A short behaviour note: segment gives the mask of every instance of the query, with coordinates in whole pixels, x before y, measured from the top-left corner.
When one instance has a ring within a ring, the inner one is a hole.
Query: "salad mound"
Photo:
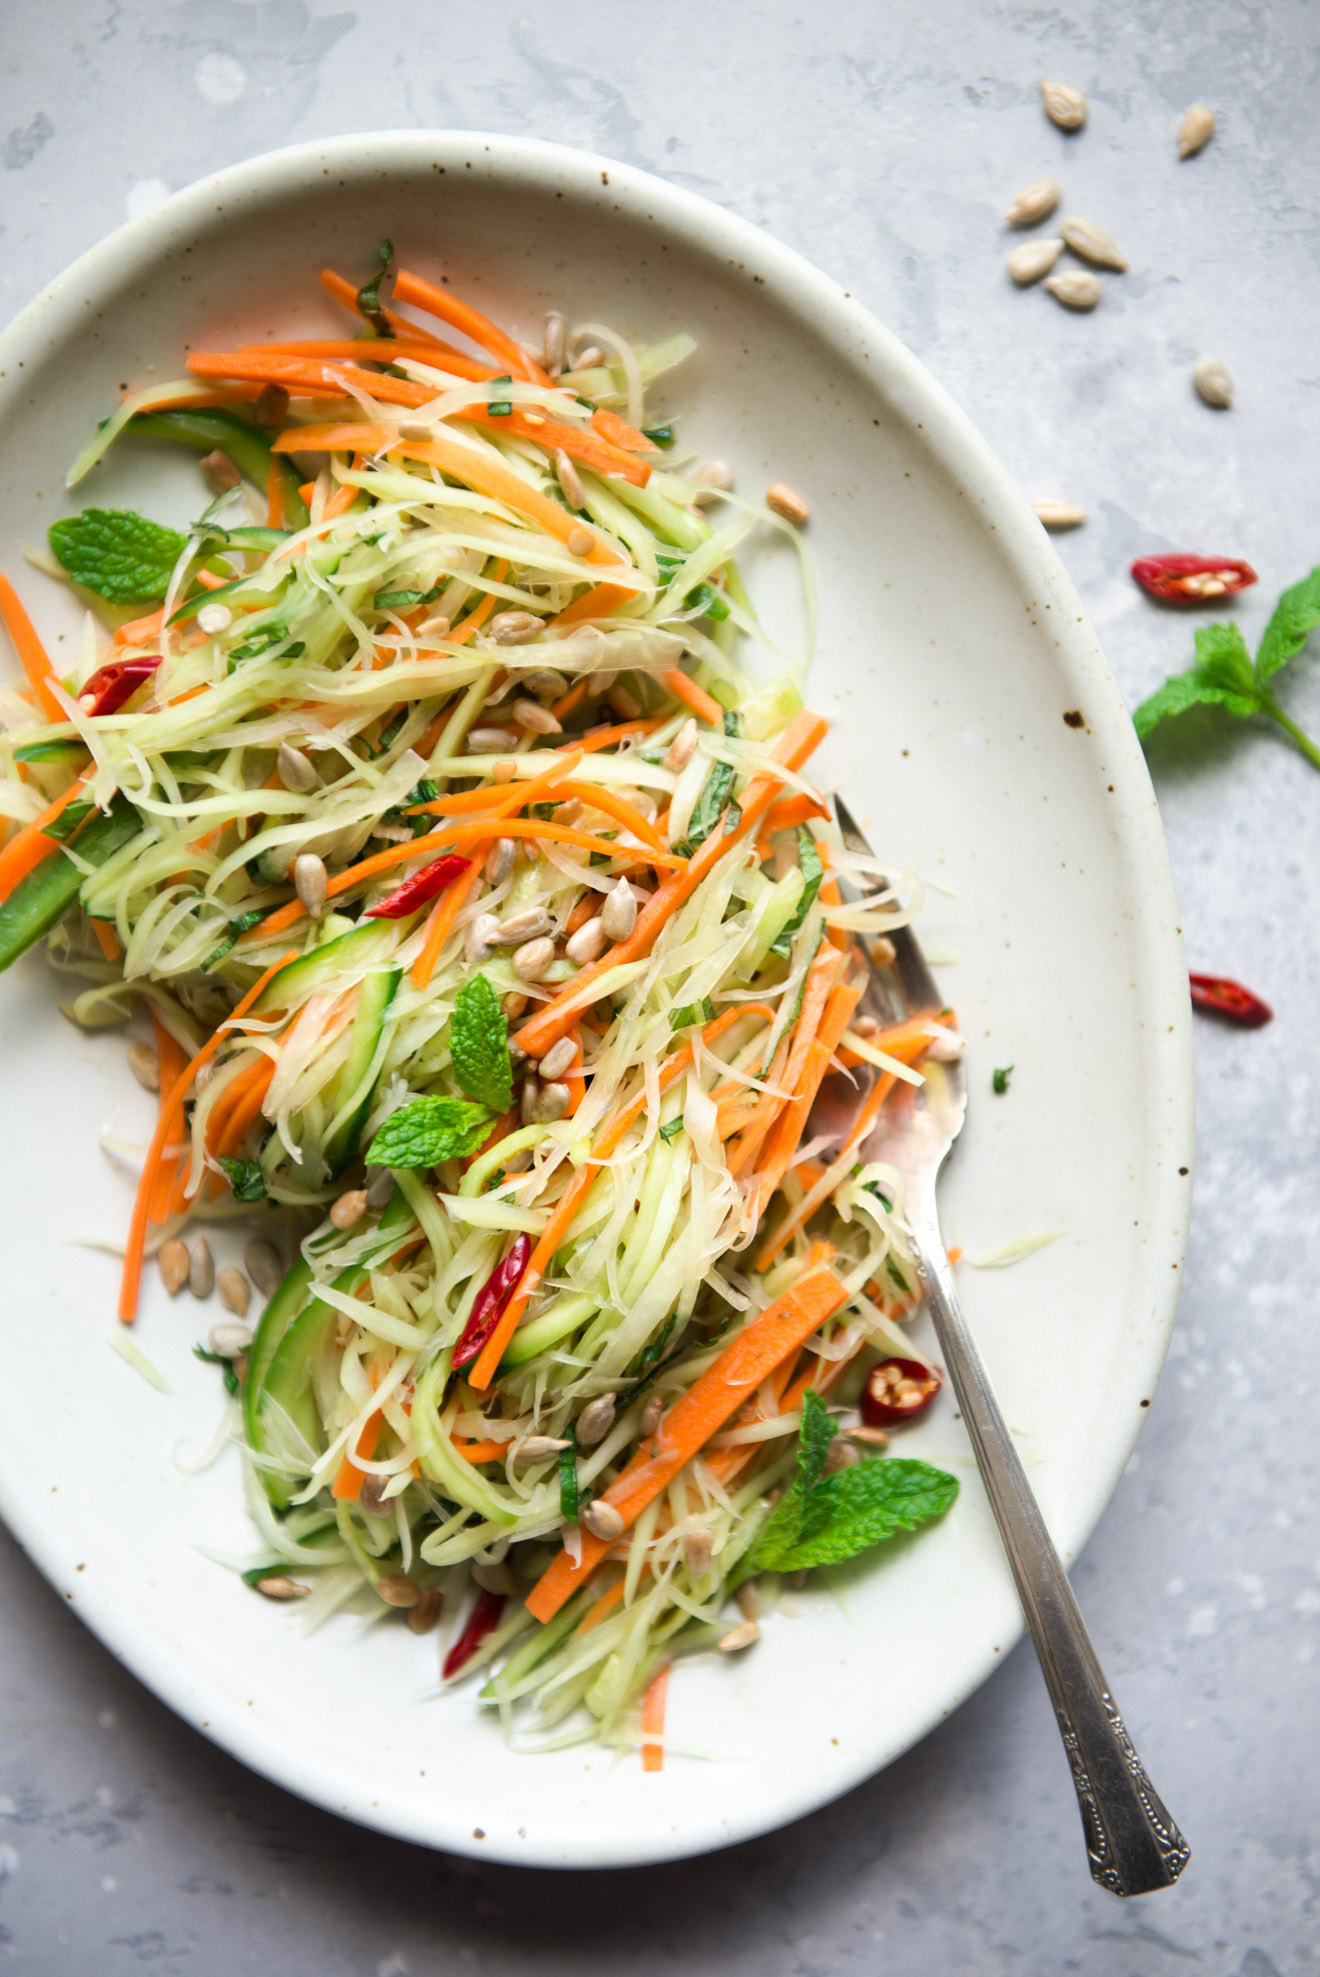
[[[921,1298],[897,1173],[862,1159],[878,1111],[942,1035],[948,1011],[883,1028],[859,1011],[866,971],[915,902],[907,877],[847,852],[806,767],[826,728],[802,703],[801,674],[759,622],[735,560],[750,538],[776,529],[800,551],[801,500],[741,501],[720,464],[697,465],[647,398],[694,346],[685,334],[639,348],[600,324],[569,337],[553,315],[537,355],[442,286],[399,271],[387,307],[388,242],[367,285],[322,277],[358,333],[192,354],[186,378],[130,394],[73,465],[77,485],[111,447],[172,444],[195,451],[215,497],[183,531],[126,510],[93,507],[53,525],[47,562],[89,605],[80,666],[58,676],[7,581],[0,602],[27,677],[0,690],[0,969],[44,937],[73,1021],[92,1029],[149,1019],[161,1104],[128,1231],[119,1316],[132,1323],[147,1257],[176,1291],[190,1269],[183,1231],[253,1218],[295,1255],[256,1324],[214,1330],[261,1549],[242,1576],[317,1622],[341,1607],[446,1627],[445,1681],[474,1673],[520,1747],[551,1748],[595,1736],[661,1763],[667,1674],[681,1654],[748,1647],[781,1575],[832,1565],[942,1514],[958,1486],[940,1470],[892,1455],[856,1405],[877,1359],[924,1371],[902,1323]],[[842,1074],[866,1095],[844,1131],[821,1130],[816,1096]],[[748,647],[771,654],[768,681],[749,670]]]

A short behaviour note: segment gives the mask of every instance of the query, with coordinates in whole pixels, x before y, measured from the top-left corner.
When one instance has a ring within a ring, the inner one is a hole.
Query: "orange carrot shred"
[[[55,677],[49,658],[32,622],[9,580],[0,575],[0,613],[25,673],[42,709],[52,721],[64,721],[66,712],[49,684]]]
[[[642,1751],[642,1768],[644,1772],[652,1773],[662,1771],[664,1759],[664,1744],[663,1739],[668,1689],[672,1664],[666,1661],[651,1679],[644,1693],[641,1717]]]

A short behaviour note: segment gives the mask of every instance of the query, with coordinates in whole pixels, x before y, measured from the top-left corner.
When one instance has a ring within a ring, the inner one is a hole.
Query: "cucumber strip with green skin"
[[[249,1350],[248,1366],[243,1388],[243,1409],[245,1437],[250,1447],[257,1448],[258,1405],[270,1364],[284,1334],[303,1307],[311,1280],[311,1266],[301,1257],[292,1267],[267,1304]]]
[[[350,1097],[366,1077],[376,1053],[389,1009],[402,978],[400,969],[371,973],[363,980],[354,1017],[348,1055],[336,1083],[333,1110]],[[324,1149],[330,1173],[336,1176],[356,1154],[379,1080],[374,1078],[350,1116],[340,1125]]]
[[[80,767],[89,760],[88,750],[82,740],[74,738],[34,743],[16,748],[13,753],[14,762],[49,766]]]
[[[57,924],[75,903],[87,875],[62,846],[25,876],[0,908],[0,973],[6,969]],[[72,844],[79,858],[98,867],[143,829],[139,814],[124,796],[116,796],[108,813],[96,813],[83,824]]]
[[[341,986],[344,971],[358,964],[388,960],[397,945],[397,933],[377,920],[368,922],[325,942],[289,963],[274,976],[256,1005],[256,1013],[261,1014],[302,1002],[314,992]]]
[[[255,427],[221,408],[194,411],[180,410],[140,413],[129,420],[120,436],[160,439],[182,444],[203,455],[217,449],[225,454],[240,472],[265,493],[268,475],[273,464],[280,481],[284,512],[295,527],[305,527],[310,517],[299,490],[301,483],[297,473],[283,456],[273,454],[269,440]]]

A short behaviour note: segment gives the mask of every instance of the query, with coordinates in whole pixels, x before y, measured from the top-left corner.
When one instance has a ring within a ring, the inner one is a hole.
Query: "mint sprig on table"
[[[1139,737],[1144,740],[1160,723],[1197,705],[1217,705],[1238,719],[1263,715],[1278,723],[1316,768],[1320,768],[1320,747],[1289,717],[1269,684],[1282,667],[1301,650],[1310,631],[1320,624],[1320,570],[1317,566],[1306,579],[1283,593],[1263,636],[1253,662],[1240,627],[1231,621],[1198,628],[1195,637],[1197,661],[1188,671],[1171,677],[1136,709],[1133,719]]]
[[[127,605],[160,601],[165,597],[174,568],[187,543],[184,536],[132,511],[89,508],[79,515],[56,521],[48,531],[51,549],[72,582],[116,604]]]
[[[826,1407],[813,1389],[804,1394],[796,1477],[761,1530],[747,1557],[747,1570],[784,1572],[843,1562],[903,1531],[910,1531],[942,1515],[954,1501],[960,1486],[955,1478],[923,1462],[896,1458],[865,1459],[850,1467],[826,1474],[826,1461],[836,1430]]]
[[[484,1105],[457,1098],[426,1096],[411,1100],[385,1119],[366,1154],[367,1165],[410,1170],[423,1170],[474,1153],[488,1135],[495,1115]]]
[[[507,1039],[507,1021],[496,992],[487,977],[479,973],[465,981],[459,991],[450,1024],[451,1057],[455,1078],[469,1097],[496,1114],[505,1112],[511,1103],[512,1071]]]

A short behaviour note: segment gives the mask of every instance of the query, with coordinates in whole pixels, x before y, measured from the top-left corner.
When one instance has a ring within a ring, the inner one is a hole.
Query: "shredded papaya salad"
[[[670,1667],[695,1652],[745,1650],[794,1574],[828,1566],[940,1516],[958,1488],[952,1477],[892,1451],[889,1432],[929,1399],[939,1378],[900,1327],[920,1301],[898,1175],[860,1150],[882,1106],[947,1041],[950,1012],[887,1024],[859,1014],[869,943],[873,965],[916,897],[912,876],[848,854],[807,770],[825,721],[802,706],[802,675],[758,620],[735,558],[748,539],[777,530],[800,551],[805,504],[732,492],[732,476],[679,447],[674,425],[648,409],[659,380],[693,348],[691,337],[638,346],[606,325],[550,319],[536,354],[438,282],[394,274],[392,307],[380,299],[393,251],[363,288],[327,271],[356,332],[187,357],[187,376],[130,394],[94,435],[69,476],[79,483],[108,451],[166,443],[193,450],[214,496],[183,531],[122,508],[68,517],[29,559],[71,585],[88,607],[79,662],[61,672],[1,579],[0,605],[25,675],[0,687],[0,969],[41,940],[68,983],[64,1011],[88,1030],[135,1022],[135,1069],[160,1091],[125,1244],[119,1319],[134,1320],[144,1262],[204,1297],[215,1275],[204,1228],[223,1246],[256,1230],[247,1270],[272,1295],[250,1322],[218,1322],[201,1352],[220,1362],[260,1544],[247,1584],[318,1622],[346,1607],[423,1633],[440,1626],[442,1684],[480,1676],[479,1696],[518,1748],[553,1749],[594,1736],[660,1768]],[[812,1109],[828,1076],[868,1094],[843,1132],[822,1130]],[[248,1279],[220,1272],[231,1315],[246,1316]]]

